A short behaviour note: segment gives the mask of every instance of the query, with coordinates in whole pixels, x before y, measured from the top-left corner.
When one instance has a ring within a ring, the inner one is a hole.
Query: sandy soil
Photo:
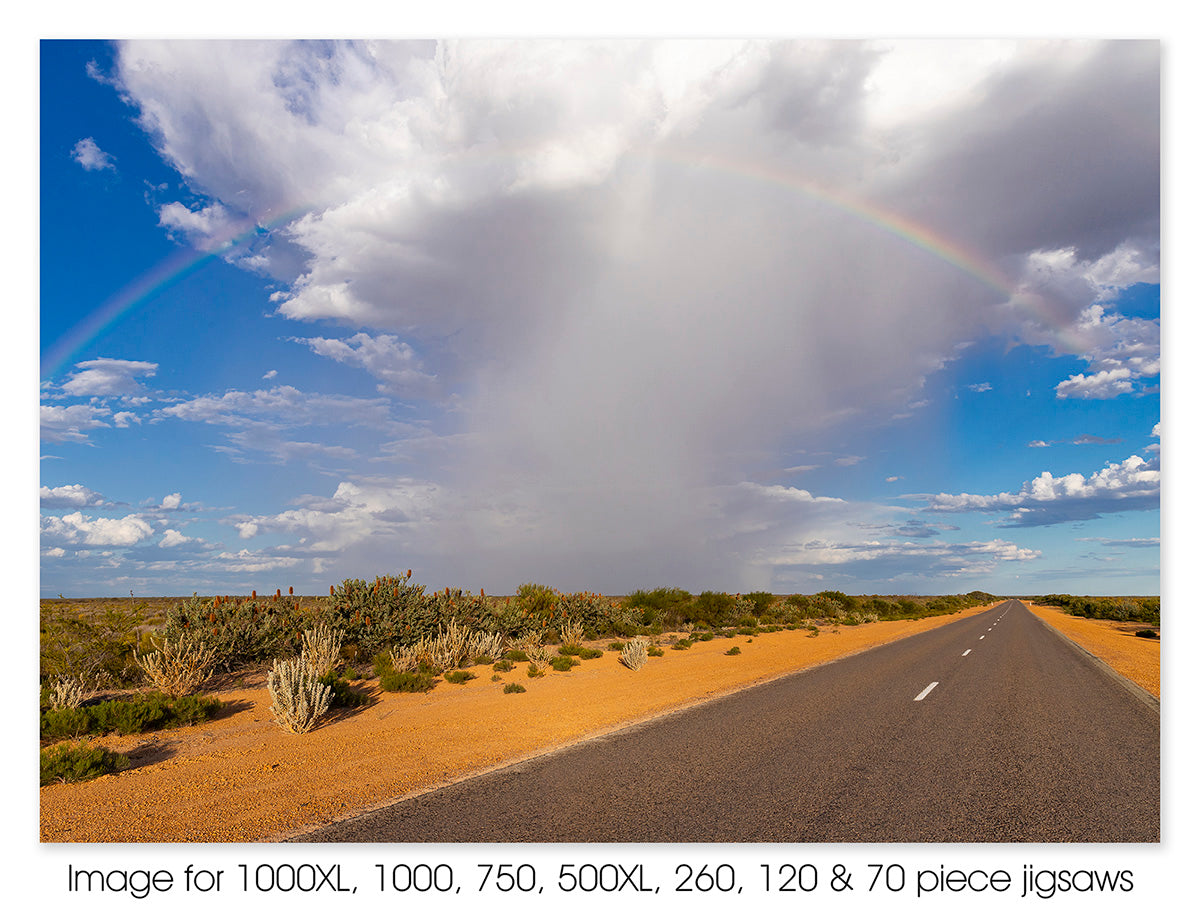
[[[1119,673],[1160,699],[1160,640],[1136,637],[1135,632],[1149,628],[1147,623],[1090,620],[1069,615],[1056,608],[1029,606],[1034,613],[1085,649],[1108,664]]]
[[[290,735],[273,722],[261,674],[217,695],[227,703],[224,714],[211,723],[136,738],[104,737],[99,743],[129,755],[135,768],[78,785],[51,785],[41,789],[41,842],[224,842],[275,841],[476,774],[487,771],[752,685],[961,619],[979,610],[969,610],[955,615],[827,630],[815,637],[801,630],[698,642],[687,650],[669,650],[635,673],[620,665],[614,651],[563,673],[548,670],[541,678],[528,678],[522,664],[493,683],[491,666],[473,668],[478,678],[460,686],[441,681],[429,694],[380,693],[373,681],[363,685],[373,693],[371,706],[346,712],[305,735]],[[506,682],[523,683],[526,693],[502,693]],[[724,654],[734,644],[741,649],[737,657]]]

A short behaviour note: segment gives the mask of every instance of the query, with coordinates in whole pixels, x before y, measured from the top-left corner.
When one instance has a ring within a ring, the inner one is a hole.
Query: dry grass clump
[[[214,652],[206,647],[204,642],[192,636],[181,635],[174,643],[168,638],[162,639],[161,644],[151,638],[151,643],[155,650],[143,657],[134,652],[135,659],[150,683],[161,692],[174,697],[180,697],[192,694],[212,676]]]
[[[331,687],[322,683],[317,674],[301,657],[282,661],[276,660],[268,674],[267,687],[272,702],[271,711],[275,721],[291,733],[306,733],[314,728],[328,709],[330,702]]]
[[[74,677],[68,677],[52,682],[47,699],[51,710],[76,709],[83,700],[87,691],[83,683]]]
[[[631,670],[637,671],[648,661],[648,641],[643,637],[635,637],[626,642],[619,655],[620,662]]]
[[[413,644],[393,646],[389,651],[396,672],[414,672],[423,666],[435,673],[447,672],[480,658],[497,659],[503,656],[506,643],[501,634],[463,628],[451,620],[440,626],[436,635],[423,637]]]
[[[333,672],[341,661],[341,647],[345,632],[333,630],[330,626],[322,624],[313,629],[304,631],[301,660],[319,676]]]

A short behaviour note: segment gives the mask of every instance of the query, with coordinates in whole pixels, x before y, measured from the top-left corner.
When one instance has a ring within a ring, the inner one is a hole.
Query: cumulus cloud
[[[1106,370],[1090,375],[1076,374],[1056,385],[1057,398],[1107,399],[1132,392],[1134,387],[1131,380],[1132,372],[1126,367],[1112,370]]]
[[[392,335],[371,336],[365,333],[360,333],[348,339],[313,338],[300,340],[315,353],[349,365],[363,368],[372,376],[380,380],[378,387],[380,392],[401,395],[428,394],[436,378],[422,371],[421,362],[412,346]]]
[[[1160,473],[1157,460],[1145,460],[1135,455],[1119,463],[1111,463],[1089,476],[1076,473],[1055,477],[1048,471],[1023,485],[1019,492],[991,495],[941,494],[930,496],[926,509],[939,512],[1006,511],[1011,512],[1003,526],[1022,527],[1047,525],[1069,521],[1094,519],[1106,514],[1155,509],[1159,507]]]
[[[72,156],[86,171],[97,171],[110,170],[115,171],[115,162],[112,156],[104,152],[91,137],[86,137],[77,142],[72,149]]]
[[[41,439],[50,442],[85,442],[89,439],[85,431],[110,426],[103,418],[111,412],[107,407],[100,405],[80,404],[67,406],[49,405],[43,404],[40,408],[40,423]]]
[[[39,490],[41,507],[49,508],[86,507],[93,507],[104,506],[110,502],[101,494],[79,484],[52,487],[41,486]]]
[[[498,568],[516,558],[554,573],[614,566],[636,579],[647,546],[709,572],[744,520],[716,513],[752,500],[769,518],[762,539],[784,538],[767,508],[785,505],[796,519],[817,520],[828,505],[739,489],[747,453],[763,454],[806,434],[904,416],[921,404],[926,377],[957,355],[959,344],[990,332],[1082,357],[1089,366],[1063,398],[1144,381],[1157,368],[1155,324],[1119,316],[1110,304],[1123,287],[1155,276],[1158,205],[1158,46],[1156,42],[964,43],[939,57],[923,57],[899,42],[142,42],[121,43],[114,75],[162,155],[209,204],[197,211],[174,201],[159,212],[165,227],[215,241],[232,215],[281,226],[260,252],[281,282],[274,308],[286,319],[340,323],[347,335],[301,339],[315,352],[368,372],[385,395],[422,399],[457,394],[444,460],[423,479],[375,482],[366,491],[402,509],[412,489],[431,488],[438,543],[487,549]],[[283,388],[197,397],[163,409],[162,416],[237,427],[245,449],[265,425],[342,423],[387,428],[388,400],[334,400]],[[239,521],[243,531],[289,533],[325,545],[407,546],[408,531],[344,494],[336,509],[306,508]],[[901,228],[916,226],[974,253],[975,272],[916,249]],[[290,434],[275,443],[316,446]]]
[[[167,229],[170,234],[182,236],[196,248],[206,252],[215,252],[227,247],[233,238],[245,229],[244,221],[238,221],[221,203],[212,203],[194,211],[180,202],[171,202],[158,209],[159,225]]]
[[[990,382],[981,382],[983,383],[970,384],[966,387],[972,392],[981,393],[991,391],[993,387]]]
[[[142,361],[101,358],[77,363],[76,370],[63,384],[62,390],[71,396],[134,396],[144,392],[144,388],[138,378],[155,376],[158,368],[158,363]]]
[[[153,535],[153,526],[140,516],[132,514],[121,518],[95,518],[87,516],[80,511],[59,517],[49,516],[41,517],[41,531],[43,544],[128,547],[132,546]]]

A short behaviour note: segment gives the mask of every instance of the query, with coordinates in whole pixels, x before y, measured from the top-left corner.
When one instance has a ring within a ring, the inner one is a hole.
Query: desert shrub
[[[141,733],[164,726],[170,716],[166,696],[153,693],[130,699],[117,699],[105,701],[88,708],[91,733],[113,733],[126,735]]]
[[[81,709],[62,708],[64,709],[52,709],[42,714],[40,724],[41,737],[44,742],[67,738],[74,738],[84,736],[90,733],[91,721],[87,712]]]
[[[223,705],[216,697],[197,695],[174,698],[158,693],[149,693],[138,697],[108,700],[76,709],[51,710],[43,713],[41,719],[41,736],[44,743],[67,738],[109,733],[132,734],[202,722],[212,717]]]
[[[608,644],[608,649],[612,651],[620,651],[624,650],[625,642],[621,641],[613,641]]]
[[[744,599],[748,601],[752,606],[752,611],[751,615],[756,618],[761,618],[765,616],[773,604],[775,599],[773,595],[767,592],[761,591],[757,591],[744,594]]]
[[[620,662],[631,670],[637,671],[646,664],[648,642],[643,638],[634,638],[626,643],[619,657]]]
[[[477,655],[472,658],[471,663],[474,666],[485,666],[494,663],[494,658],[487,655]]]
[[[578,666],[580,662],[577,658],[567,655],[561,655],[552,658],[549,662],[551,667],[556,671],[563,672],[569,671],[573,666]]]
[[[323,623],[319,623],[312,628],[304,631],[300,656],[305,665],[318,674],[327,674],[335,671],[341,660],[341,651],[344,633]]]
[[[432,674],[425,672],[398,672],[392,671],[380,676],[380,689],[389,692],[429,692],[436,684],[436,679]]]
[[[540,643],[540,637],[535,634],[530,634],[521,639],[521,647],[531,665],[541,668],[545,667],[553,656],[551,651]]]
[[[599,649],[584,647],[579,650],[576,656],[577,656],[584,660],[599,658],[603,656],[603,651]]]
[[[319,677],[319,681],[330,689],[330,707],[347,708],[361,707],[367,704],[369,700],[368,694],[354,689],[347,680],[338,676],[331,672]]]
[[[108,608],[101,612],[92,612],[76,607],[67,608],[43,603],[40,609],[40,677],[42,681],[74,677],[89,685],[97,687],[122,687],[135,685],[142,676],[133,655],[141,640],[138,628],[142,621],[139,608]]]
[[[378,652],[397,644],[408,645],[435,634],[445,615],[445,603],[426,595],[424,585],[410,583],[411,569],[402,577],[387,575],[376,577],[370,582],[360,579],[347,579],[332,588],[324,619],[327,625],[344,633],[344,644],[353,646],[358,657],[369,660]]]
[[[664,656],[665,652],[661,647],[654,645],[647,647],[647,655],[651,657],[659,657]]]
[[[557,598],[557,593],[551,588],[547,586],[533,583],[525,583],[518,587],[516,597],[517,602],[528,617],[536,621],[549,619],[553,613]]]
[[[559,628],[560,638],[564,646],[573,647],[580,647],[585,639],[586,630],[582,622],[565,616]]]
[[[715,637],[714,633],[710,631],[703,631],[692,633],[691,638],[694,641],[712,641]]]
[[[582,657],[587,649],[577,643],[563,643],[559,648],[559,655],[567,655],[571,656]]]
[[[169,725],[178,726],[202,723],[210,719],[222,708],[223,704],[220,699],[212,696],[194,694],[169,700],[167,704],[170,711]]]
[[[733,646],[725,652],[725,656],[735,656],[741,653],[739,646]]]
[[[497,661],[493,665],[493,670],[500,672],[508,672],[512,670],[514,666],[513,661],[508,659],[502,659]]]
[[[477,677],[473,672],[466,670],[456,670],[445,674],[445,678],[449,683],[462,684]]]
[[[530,662],[527,671],[527,676],[531,678],[538,678],[544,675],[542,670],[538,667],[536,663]]]
[[[504,658],[510,661],[523,662],[528,662],[529,658],[525,651],[519,648],[510,648],[504,653]]]
[[[1160,637],[1159,633],[1153,629],[1143,629],[1135,632],[1135,637],[1154,639],[1159,639]]]
[[[63,679],[56,680],[48,687],[47,702],[48,707],[53,710],[70,709],[77,708],[87,693],[84,684],[74,677],[67,677]]]
[[[693,643],[690,639],[681,638],[672,643],[672,649],[679,650],[685,650],[691,647]]]
[[[102,747],[92,747],[85,744],[64,743],[48,748],[42,749],[40,755],[40,785],[45,785],[55,782],[73,783],[86,780],[128,768],[130,764],[129,758]]]
[[[267,686],[272,703],[270,710],[275,721],[286,730],[293,733],[305,733],[315,728],[329,707],[331,690],[301,658],[276,660],[268,674]]]
[[[525,686],[519,683],[513,682],[505,685],[503,691],[505,694],[518,693],[523,693],[527,691]]]
[[[386,664],[385,669],[389,668],[399,672],[416,671],[421,663],[420,656],[415,648],[408,646],[398,646],[391,647],[390,654],[390,659]],[[376,667],[378,672],[379,666],[377,662]]]
[[[275,658],[300,653],[305,615],[295,597],[230,597],[220,596],[208,598],[194,596],[175,605],[166,615],[166,621],[160,633],[164,639],[174,642],[186,636],[194,641],[201,641],[212,652],[214,663],[227,672],[249,663],[261,663]]]
[[[153,651],[143,656],[134,655],[148,682],[157,690],[169,696],[178,697],[189,695],[199,688],[211,677],[213,670],[214,653],[199,636],[192,634],[180,634],[172,640],[169,636],[151,640]]]

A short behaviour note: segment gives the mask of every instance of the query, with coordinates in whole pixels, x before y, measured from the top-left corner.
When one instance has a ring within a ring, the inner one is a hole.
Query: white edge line
[[[937,680],[929,684],[919,695],[915,697],[913,701],[922,701],[938,684]]]

